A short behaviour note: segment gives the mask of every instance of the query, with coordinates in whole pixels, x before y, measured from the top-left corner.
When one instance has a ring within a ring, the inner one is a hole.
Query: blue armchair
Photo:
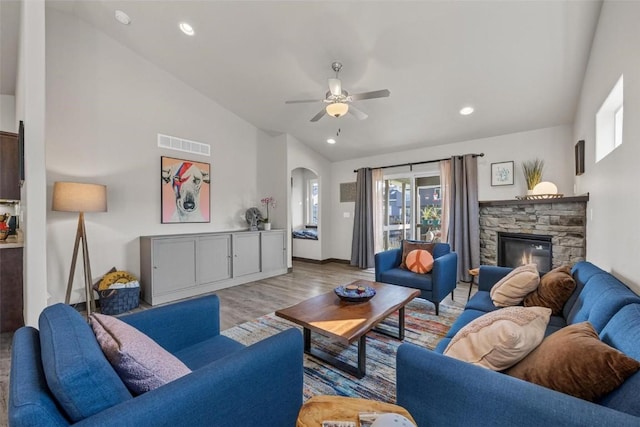
[[[434,262],[432,272],[425,274],[418,274],[400,267],[402,260],[402,249],[393,249],[375,254],[375,281],[419,289],[421,293],[420,297],[434,303],[437,316],[439,312],[439,303],[456,288],[457,280],[457,253],[451,252],[449,244],[444,243],[436,243],[433,250]]]
[[[192,369],[191,373],[156,389],[135,397],[130,394],[104,356],[87,321],[68,305],[58,304],[46,308],[40,316],[40,330],[25,326],[14,333],[8,410],[10,427],[37,426],[175,426],[179,425],[229,427],[233,426],[294,427],[302,401],[303,371],[302,359],[303,350],[301,333],[294,329],[287,330],[248,347],[219,334],[219,299],[213,295],[135,313],[119,318],[145,333]]]

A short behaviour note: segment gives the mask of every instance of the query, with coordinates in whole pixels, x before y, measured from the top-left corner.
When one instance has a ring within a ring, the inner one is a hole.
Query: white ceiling
[[[600,9],[601,1],[375,1],[78,1],[64,2],[47,0],[47,5],[71,13],[93,25],[257,127],[274,134],[287,132],[333,161],[417,147],[448,143],[564,124],[572,122]],[[345,90],[356,93],[386,88],[392,92],[389,98],[358,101],[354,104],[370,116],[362,122],[350,115],[338,119],[326,116],[316,123],[308,121],[322,108],[322,103],[285,105],[285,99],[322,99],[327,89],[327,78],[334,76],[329,64],[339,59],[344,66],[340,76]],[[125,27],[114,20],[114,9],[123,9],[132,19],[131,25]],[[185,20],[195,28],[196,36],[188,37],[178,31],[178,22]],[[463,118],[457,111],[467,104],[476,108],[475,114]],[[340,130],[336,146],[324,141]]]

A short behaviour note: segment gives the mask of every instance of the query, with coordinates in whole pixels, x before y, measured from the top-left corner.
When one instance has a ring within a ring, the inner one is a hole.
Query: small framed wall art
[[[585,168],[584,162],[585,150],[585,140],[579,140],[575,146],[575,175],[578,176],[584,174]]]
[[[210,223],[210,164],[162,156],[161,161],[161,223]]]
[[[505,161],[507,162],[491,163],[491,186],[495,186],[514,185],[514,161]]]

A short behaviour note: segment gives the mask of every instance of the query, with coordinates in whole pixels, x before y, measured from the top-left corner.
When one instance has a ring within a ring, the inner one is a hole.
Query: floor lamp
[[[69,305],[79,247],[82,243],[83,262],[87,313],[87,317],[93,311],[95,311],[95,303],[92,286],[92,279],[84,218],[84,212],[107,212],[106,186],[102,185],[68,182],[55,182],[53,190],[52,210],[56,211],[71,212],[79,212],[77,231],[66,293],[65,303]]]

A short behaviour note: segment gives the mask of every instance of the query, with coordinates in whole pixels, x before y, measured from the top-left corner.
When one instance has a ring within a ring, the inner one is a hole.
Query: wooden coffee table
[[[356,377],[361,378],[366,375],[366,334],[385,318],[395,311],[399,311],[398,328],[398,334],[394,335],[384,330],[376,329],[377,332],[402,340],[404,339],[404,306],[414,298],[420,295],[420,290],[393,285],[359,280],[352,283],[360,285],[370,286],[376,289],[376,295],[367,302],[359,303],[350,303],[344,302],[333,292],[326,293],[312,298],[290,307],[276,311],[276,315],[304,327],[304,352],[309,354],[331,365]],[[349,345],[358,339],[358,356],[357,367],[345,363],[317,348],[311,348],[311,331],[336,339],[343,344]]]

